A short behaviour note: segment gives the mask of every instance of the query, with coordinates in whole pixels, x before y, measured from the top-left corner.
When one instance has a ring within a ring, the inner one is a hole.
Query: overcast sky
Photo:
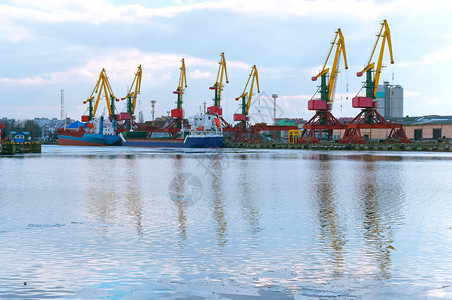
[[[264,95],[278,94],[278,116],[310,118],[314,113],[307,110],[307,102],[316,92],[319,81],[313,83],[310,77],[317,75],[324,63],[337,28],[341,28],[344,36],[349,70],[344,70],[342,61],[337,83],[335,104],[333,110],[334,116],[355,116],[359,111],[351,107],[351,98],[359,92],[363,80],[355,76],[367,63],[383,18],[387,19],[392,35],[394,65],[389,64],[389,53],[385,51],[382,79],[404,87],[404,115],[425,115],[429,114],[452,115],[450,72],[452,68],[452,1],[436,0],[427,1],[399,0],[391,1],[341,0],[260,0],[176,1],[76,0],[2,0],[0,6],[0,117],[17,118],[60,117],[60,91],[64,90],[65,112],[69,118],[79,119],[86,110],[85,100],[90,96],[102,68],[106,69],[114,94],[124,98],[139,64],[143,69],[142,87],[137,109],[144,112],[145,119],[150,119],[150,100],[157,100],[156,115],[166,115],[167,111],[175,107],[176,96],[172,92],[177,88],[181,58],[185,58],[188,87],[184,96],[184,108],[188,115],[197,113],[205,100],[211,106],[213,94],[209,87],[215,83],[220,55],[224,51],[227,62],[229,81],[224,90],[222,104],[226,118],[230,121],[239,104],[233,99],[241,94],[252,66],[256,65],[259,71],[260,89]],[[102,113],[106,105],[102,101],[97,112]],[[260,109],[257,103],[249,112],[254,113]]]

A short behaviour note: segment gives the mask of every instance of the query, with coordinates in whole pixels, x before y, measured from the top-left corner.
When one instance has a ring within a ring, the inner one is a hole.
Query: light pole
[[[272,97],[274,101],[273,113],[274,125],[274,126],[278,125],[276,123],[276,99],[278,98],[278,94],[272,94]],[[273,134],[273,140],[276,141],[276,132],[274,129]]]
[[[151,100],[151,105],[152,111],[151,109],[152,117],[152,121],[155,121],[155,108],[156,100]]]
[[[274,112],[274,124],[276,127],[276,99],[278,98],[278,94],[272,94],[272,97],[274,101],[273,114]]]

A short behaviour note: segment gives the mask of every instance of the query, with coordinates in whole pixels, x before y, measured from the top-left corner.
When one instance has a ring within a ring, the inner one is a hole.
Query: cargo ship
[[[90,123],[84,123],[77,121],[67,127],[61,128],[56,130],[58,135],[58,141],[59,145],[84,146],[112,146],[121,145],[121,141],[119,137],[115,132],[115,122],[104,121],[103,117],[93,119]]]
[[[190,128],[183,128],[178,132],[173,135],[167,131],[130,131],[121,133],[120,136],[123,146],[159,148],[220,148],[223,144],[223,135],[221,123],[217,116],[209,114],[201,114],[192,118],[189,123],[190,124]]]

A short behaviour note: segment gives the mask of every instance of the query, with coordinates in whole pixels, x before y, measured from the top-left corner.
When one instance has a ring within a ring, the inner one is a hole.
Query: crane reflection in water
[[[394,250],[394,223],[398,218],[402,192],[402,188],[397,176],[393,177],[379,178],[378,174],[380,174],[378,161],[383,160],[397,160],[397,157],[391,156],[360,155],[352,158],[363,161],[363,164],[358,164],[356,172],[360,175],[355,176],[357,179],[358,197],[362,211],[362,222],[364,238],[366,243],[369,247],[367,255],[375,260],[378,269],[377,278],[387,279],[391,279],[391,266],[392,264],[391,255]],[[390,165],[393,171],[398,170],[398,166]],[[396,195],[391,194],[396,193]]]
[[[113,186],[116,184],[114,176],[87,176],[82,180],[86,180],[85,186],[86,197],[88,206],[86,207],[91,218],[94,218],[89,222],[93,222],[96,224],[103,224],[103,226],[94,226],[93,228],[101,233],[106,233],[108,230],[108,224],[114,224],[116,220],[116,213],[119,196],[116,189],[106,189],[102,186]],[[96,168],[102,174],[108,174],[110,171],[108,163],[105,163],[104,159],[100,159],[98,158],[114,159],[114,156],[90,155],[87,160],[82,161],[88,165],[86,167],[82,166],[82,169]]]
[[[211,179],[212,200],[211,206],[213,211],[213,218],[216,224],[215,228],[217,240],[217,245],[219,246],[219,250],[221,253],[223,247],[225,246],[228,240],[227,237],[228,224],[226,220],[224,198],[225,200],[224,181],[223,175],[224,169],[223,156],[219,154],[215,154],[210,157],[209,167],[206,171]]]
[[[333,272],[333,277],[342,276],[344,264],[344,246],[346,242],[345,233],[345,227],[341,218],[337,211],[336,195],[334,191],[334,180],[332,163],[329,155],[325,154],[316,154],[313,158],[314,163],[313,168],[315,178],[314,182],[316,183],[313,187],[314,191],[311,193],[317,205],[318,217],[320,233],[320,242],[324,245],[322,250],[329,253],[331,261],[334,267]]]
[[[240,162],[240,170],[244,170],[239,174],[239,183],[241,199],[241,204],[242,216],[247,222],[250,228],[252,236],[254,236],[260,231],[259,222],[260,213],[259,212],[258,206],[256,203],[256,198],[252,196],[257,193],[253,190],[252,178],[254,178],[250,173],[249,163],[246,155],[242,155]]]
[[[187,224],[186,208],[192,206],[201,198],[203,190],[201,181],[195,174],[183,172],[184,168],[183,155],[175,155],[174,160],[173,169],[174,175],[169,185],[169,195],[176,207],[178,215],[179,229],[179,235],[183,243],[187,238]]]
[[[140,240],[143,236],[143,202],[140,191],[137,190],[138,186],[136,184],[138,181],[137,172],[133,172],[138,169],[136,156],[131,155],[127,155],[125,160],[128,171],[124,173],[127,174],[126,179],[126,191],[125,195],[126,199],[126,204],[127,212],[130,218],[134,221],[137,232],[138,237]]]

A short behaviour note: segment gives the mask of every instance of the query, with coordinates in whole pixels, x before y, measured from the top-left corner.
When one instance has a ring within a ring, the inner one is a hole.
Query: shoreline
[[[352,151],[356,150],[383,151],[418,151],[441,152],[452,152],[452,146],[447,143],[427,142],[414,142],[410,144],[399,144],[395,143],[391,144],[374,142],[376,143],[360,144],[340,144],[336,142],[323,142],[315,144],[296,144],[281,142],[266,141],[258,143],[233,143],[225,140],[223,148],[244,148],[267,149],[296,149],[319,150],[348,150]]]

